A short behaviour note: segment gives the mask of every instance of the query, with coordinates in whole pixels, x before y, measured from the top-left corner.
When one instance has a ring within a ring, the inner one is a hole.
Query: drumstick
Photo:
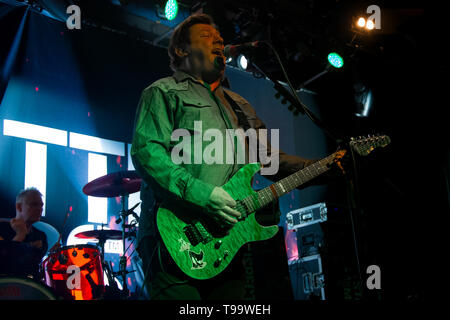
[[[11,219],[9,218],[0,218],[0,222],[10,222]]]

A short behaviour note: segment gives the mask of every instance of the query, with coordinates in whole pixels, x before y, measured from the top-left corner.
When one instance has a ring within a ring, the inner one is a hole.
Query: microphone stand
[[[338,136],[330,129],[316,116],[312,113],[306,105],[301,102],[297,95],[295,91],[291,94],[279,81],[272,76],[265,72],[259,67],[256,64],[252,63],[252,65],[256,70],[273,83],[275,89],[288,99],[297,110],[303,114],[306,114],[311,120],[315,124],[320,128],[334,141],[338,144],[342,143],[342,139],[338,138]]]
[[[310,111],[306,105],[302,103],[298,96],[296,91],[290,82],[281,60],[275,48],[268,42],[264,41],[272,50],[275,55],[286,78],[287,83],[292,91],[292,94],[276,79],[265,72],[251,61],[252,66],[259,72],[273,83],[275,89],[288,99],[297,110],[303,114],[306,114],[311,120],[315,124],[325,132],[330,138],[336,142],[338,146],[344,141],[340,138],[317,117]],[[361,263],[359,257],[359,250],[356,239],[356,232],[352,209],[353,209],[360,214],[362,213],[361,208],[359,205],[359,197],[356,191],[358,188],[358,182],[356,178],[355,181],[349,176],[346,182],[347,186],[347,193],[348,199],[347,199],[350,209],[350,216],[352,223],[352,228],[354,239],[358,273],[360,279],[363,297],[365,295],[364,284],[362,279],[361,270]],[[328,72],[328,68],[326,70],[307,82],[302,84],[302,87],[313,80]],[[352,151],[351,155],[353,162],[354,175],[357,177],[355,159]]]

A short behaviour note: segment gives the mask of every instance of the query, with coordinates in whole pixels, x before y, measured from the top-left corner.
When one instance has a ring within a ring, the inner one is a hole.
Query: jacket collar
[[[185,80],[190,79],[196,82],[200,83],[198,80],[191,75],[181,70],[178,70],[174,72],[173,77],[176,81],[178,83]]]
[[[200,81],[184,71],[180,70],[178,70],[174,72],[173,77],[176,81],[177,83],[190,79],[200,84],[202,83]],[[218,88],[222,87],[224,84],[224,83],[228,82],[227,78],[228,77],[224,76],[221,82],[221,84]]]

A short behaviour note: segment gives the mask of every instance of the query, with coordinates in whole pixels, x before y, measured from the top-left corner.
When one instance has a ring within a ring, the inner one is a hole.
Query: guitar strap
[[[238,124],[246,131],[251,127],[246,116],[238,104],[229,96],[225,90],[223,90],[225,98],[226,98],[236,115],[238,119]]]

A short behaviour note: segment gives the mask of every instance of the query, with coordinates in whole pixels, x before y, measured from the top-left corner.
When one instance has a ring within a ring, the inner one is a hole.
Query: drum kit
[[[38,264],[38,272],[31,272],[24,267],[31,264],[36,265],[35,255],[28,254],[29,248],[20,243],[12,241],[0,241],[0,254],[3,261],[16,261],[0,272],[4,276],[0,278],[0,299],[7,299],[84,300],[125,299],[129,297],[126,275],[133,272],[127,270],[126,240],[135,237],[138,217],[134,210],[138,204],[130,209],[125,209],[128,195],[139,191],[142,181],[135,171],[121,171],[103,176],[90,182],[83,187],[83,193],[89,196],[100,197],[120,197],[122,208],[118,214],[116,220],[117,225],[122,222],[122,230],[90,230],[77,233],[75,237],[81,239],[93,239],[98,241],[96,245],[88,244],[64,246],[55,245]],[[109,240],[122,240],[123,246],[123,253],[120,258],[119,271],[113,272],[111,262],[105,261],[105,243]],[[127,225],[127,218],[130,214],[134,216],[136,223]],[[117,282],[122,283],[122,289],[118,287]],[[109,284],[105,285],[105,274]],[[62,239],[60,234],[57,244]]]

